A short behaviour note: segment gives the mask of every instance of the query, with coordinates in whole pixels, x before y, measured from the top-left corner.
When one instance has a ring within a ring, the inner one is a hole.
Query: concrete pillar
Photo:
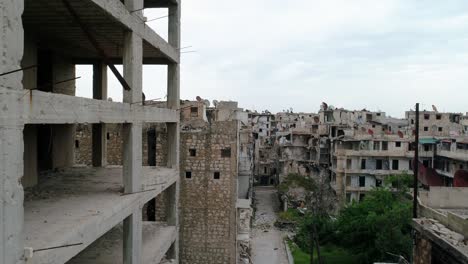
[[[141,191],[142,152],[142,123],[128,123],[123,125],[123,180],[125,193],[129,193]],[[123,64],[124,78],[132,89],[129,91],[124,91],[123,99],[125,103],[133,103],[133,106],[140,105],[142,100],[142,39],[136,34],[132,32],[125,32],[124,41]],[[140,209],[124,220],[124,254],[124,264],[137,264],[141,263],[142,247],[142,218]],[[143,8],[143,0],[125,0],[126,7],[130,10],[134,10]]]
[[[106,124],[92,124],[92,162],[94,167],[105,167],[107,164],[107,131]],[[102,63],[98,63],[93,65],[93,98],[99,100],[107,100],[107,65]]]
[[[24,175],[22,179],[22,185],[25,187],[31,187],[37,185],[38,181],[38,163],[37,147],[38,149],[37,142],[37,129],[36,125],[25,125],[23,136],[24,136]]]
[[[172,63],[168,65],[167,108],[180,110],[180,65],[177,63]],[[167,123],[168,147],[168,167],[176,168],[178,170],[179,162],[180,127],[178,122],[176,123]],[[169,44],[176,48],[180,53],[180,38],[181,34],[180,29],[181,7],[179,2],[179,5],[169,7],[168,40]],[[167,220],[170,225],[175,225],[179,231],[178,208],[178,200],[180,188],[180,180],[177,180],[175,184],[166,190],[167,196],[166,203],[167,201]],[[174,259],[177,264],[179,261],[179,238],[177,237],[168,254],[170,258]]]
[[[73,124],[63,124],[59,125],[52,125],[52,164],[53,168],[62,168],[74,166],[74,143],[76,126]],[[53,59],[53,83],[55,83],[75,78],[75,66],[70,58],[65,58],[54,54]],[[54,85],[53,86],[53,92],[67,95],[74,96],[76,88],[74,80]]]
[[[17,97],[10,92],[23,89],[22,81],[23,71],[0,76],[0,96],[5,99],[6,104],[2,105],[0,109],[0,220],[0,263],[25,263],[22,259],[24,248],[24,236],[23,232],[24,210],[23,204],[24,194],[21,179],[23,175],[23,125],[20,119],[22,108]],[[0,49],[0,73],[21,69],[21,61],[23,54],[24,35],[21,16],[24,8],[24,0],[5,0],[0,2],[0,35],[1,44]]]

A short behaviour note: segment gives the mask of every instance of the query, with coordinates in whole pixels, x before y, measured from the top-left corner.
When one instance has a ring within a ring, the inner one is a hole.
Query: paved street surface
[[[283,241],[283,235],[281,231],[274,227],[274,223],[277,217],[276,215],[279,210],[279,202],[275,188],[271,187],[256,187],[255,190],[256,205],[257,209],[255,217],[252,235],[253,236],[252,243],[252,260],[254,264],[288,264],[287,256]]]

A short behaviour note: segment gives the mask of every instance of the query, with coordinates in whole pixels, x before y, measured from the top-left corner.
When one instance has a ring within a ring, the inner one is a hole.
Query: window
[[[214,176],[212,177],[216,180],[219,180],[220,178],[220,172],[214,172]]]
[[[79,140],[75,140],[75,148],[79,148]]]
[[[359,176],[359,187],[365,187],[365,181],[366,177],[364,176]]]
[[[382,150],[388,150],[388,142],[387,141],[383,141],[382,144]]]
[[[463,164],[460,164],[459,167],[460,170],[463,170],[464,168]]]
[[[110,133],[106,133],[106,136],[107,140],[110,140]]]
[[[376,161],[376,170],[382,170],[383,166],[383,160],[379,160],[381,159],[377,160]]]
[[[409,161],[409,169],[412,170],[413,170],[413,160],[409,160],[408,163]]]
[[[392,163],[392,170],[399,170],[399,160],[393,160]]]
[[[264,174],[267,174],[267,167],[264,167]]]
[[[266,128],[269,128],[269,124],[266,124]]]
[[[376,179],[376,187],[381,187],[382,185],[382,180],[378,179]]]
[[[414,119],[411,119],[411,124],[414,124]]]
[[[442,115],[440,114],[436,114],[436,118],[437,120],[441,120]]]
[[[347,169],[351,169],[352,165],[352,160],[351,159],[347,159]]]
[[[381,113],[376,113],[377,116],[381,116]]]
[[[376,150],[380,150],[380,142],[378,141],[374,141],[373,149]]]
[[[191,112],[191,117],[197,117],[198,115],[198,107],[192,107],[190,108]]]
[[[226,158],[232,157],[231,156],[231,148],[225,148],[227,149],[222,149],[221,152],[221,157]]]
[[[362,159],[361,162],[361,169],[366,169],[366,159]]]
[[[427,168],[428,168],[430,164],[429,165],[429,160],[423,160],[423,165]]]
[[[441,132],[443,131],[443,128],[442,127],[438,127],[438,131]]]
[[[424,127],[424,131],[428,132],[427,131],[430,129],[428,127]]]
[[[260,128],[259,131],[260,133],[263,132],[263,129]]]
[[[346,199],[349,204],[351,201],[351,194],[350,193],[346,193]]]
[[[424,114],[424,118],[425,120],[429,120],[430,118],[430,114]]]
[[[196,149],[189,149],[190,156],[195,157],[196,155]]]
[[[192,174],[191,171],[186,171],[185,175],[186,179],[191,179],[192,178]]]
[[[430,145],[424,145],[424,151],[430,151],[431,147]]]
[[[401,147],[401,142],[395,142],[395,147],[399,147],[397,148]]]

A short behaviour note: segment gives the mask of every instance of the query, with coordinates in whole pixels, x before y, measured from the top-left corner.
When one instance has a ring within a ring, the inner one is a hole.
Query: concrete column
[[[172,63],[168,65],[167,108],[179,110],[180,108],[180,65],[177,63]],[[179,122],[175,123],[167,123],[168,147],[168,167],[176,168],[179,170],[180,129]],[[167,204],[166,208],[167,212],[166,212],[168,224],[176,226],[179,231],[178,209],[180,185],[180,181],[178,179],[175,184],[166,190],[167,199],[166,200]],[[169,44],[176,48],[180,53],[180,38],[181,34],[180,29],[181,7],[180,5],[169,7],[168,40]],[[175,260],[176,263],[179,263],[179,239],[178,236],[168,253],[169,257]]]
[[[92,162],[94,167],[105,167],[107,164],[107,131],[106,124],[92,124]],[[102,63],[98,63],[93,65],[93,98],[99,100],[107,100],[107,65]]]
[[[141,191],[142,152],[142,123],[133,123],[123,124],[123,180],[125,193],[129,193]],[[125,103],[132,103],[132,107],[141,105],[142,97],[142,40],[139,36],[132,32],[125,32],[124,41],[123,64],[124,78],[132,89],[129,91],[124,91],[123,99]],[[124,220],[124,254],[124,264],[137,264],[141,263],[142,247],[142,223],[141,208]],[[143,0],[126,0],[125,4],[129,10],[135,10],[143,7]]]
[[[0,263],[23,263],[24,241],[23,227],[24,217],[24,209],[23,205],[24,195],[21,179],[23,175],[23,125],[20,119],[22,108],[17,97],[10,92],[23,89],[22,80],[23,72],[17,72],[0,77],[0,96],[6,99],[0,110],[0,225]],[[5,0],[0,2],[0,35],[1,44],[0,49],[0,73],[21,69],[21,60],[23,55],[24,35],[21,16],[24,8],[24,0]]]
[[[76,126],[73,124],[62,124],[60,125],[52,125],[52,141],[53,139],[52,148],[52,164],[53,168],[62,168],[74,166],[74,143]],[[64,80],[68,80],[76,77],[75,66],[70,58],[66,58],[54,54],[53,59],[53,84]],[[54,85],[53,86],[53,92],[67,95],[74,96],[76,88],[74,80]]]

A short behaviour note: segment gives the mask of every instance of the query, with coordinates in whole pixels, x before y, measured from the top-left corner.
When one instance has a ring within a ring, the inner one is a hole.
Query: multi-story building
[[[0,192],[2,202],[0,206],[0,263],[158,263],[165,257],[178,261],[178,221],[177,204],[179,189],[178,152],[179,132],[179,114],[180,1],[126,0],[122,1],[112,0],[7,0],[0,3],[1,53],[0,74],[0,103],[2,110],[0,117]],[[142,106],[142,64],[168,64],[168,101],[164,108]],[[142,166],[142,125],[149,123],[167,123],[168,159],[164,167]],[[92,124],[92,167],[74,167],[74,156],[76,124]],[[106,166],[107,124],[120,124],[122,139],[122,166],[112,167]],[[143,8],[166,8],[170,11],[168,42],[144,23]],[[93,84],[86,88],[93,91],[93,99],[75,97],[75,68],[77,64],[93,65]],[[163,192],[167,201],[165,222],[142,221],[142,206]],[[107,70],[109,66],[123,87],[123,103],[107,101]],[[114,63],[123,64],[123,77],[115,68]]]
[[[247,259],[248,248],[250,244],[250,232],[251,201],[253,140],[250,128],[246,127],[247,123],[247,113],[238,108],[236,102],[219,102],[213,109],[196,102],[185,102],[183,106],[190,104],[190,110],[181,112],[182,123],[180,148],[181,158],[180,168],[181,172],[180,220],[180,257],[182,263],[236,263],[239,258]],[[206,111],[206,115],[194,108],[195,106]]]

